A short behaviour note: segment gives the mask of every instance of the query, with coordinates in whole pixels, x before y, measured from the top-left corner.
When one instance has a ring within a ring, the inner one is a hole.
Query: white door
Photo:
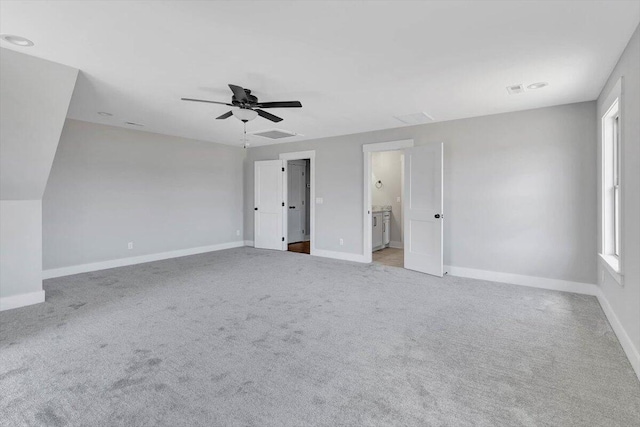
[[[288,211],[288,243],[300,242],[304,240],[305,232],[305,190],[305,168],[304,161],[302,164],[289,162],[287,170],[288,177],[287,194],[288,199],[287,203]]]
[[[254,187],[255,194],[254,207],[254,244],[255,248],[285,250],[286,245],[284,241],[283,224],[284,212],[286,208],[284,204],[283,192],[284,160],[271,160],[269,161],[256,161],[254,168],[255,173],[254,178],[255,182]]]
[[[443,271],[443,143],[433,144],[405,149],[405,163],[403,212],[404,216],[404,267],[410,269],[442,277]]]

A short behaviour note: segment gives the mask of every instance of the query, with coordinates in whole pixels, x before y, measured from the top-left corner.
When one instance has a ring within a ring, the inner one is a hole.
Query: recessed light
[[[106,112],[100,111],[102,112],[98,112],[99,115],[109,117],[113,116],[113,114]]]
[[[20,36],[7,34],[1,34],[0,39],[9,43],[22,47],[29,47],[34,45],[34,43],[30,40]]]
[[[125,124],[133,126],[143,127],[145,125],[137,123],[133,122],[125,122]]]
[[[527,86],[528,89],[539,89],[548,86],[548,83],[546,82],[537,82],[539,83],[534,83]]]

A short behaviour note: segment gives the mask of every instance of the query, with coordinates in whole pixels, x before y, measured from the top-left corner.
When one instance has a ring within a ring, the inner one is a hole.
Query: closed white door
[[[404,216],[404,268],[443,277],[443,143],[435,143],[429,145],[410,148],[405,149],[405,163],[403,212]]]
[[[288,211],[288,243],[300,242],[304,240],[305,232],[305,176],[305,167],[304,163],[301,164],[289,162],[287,171],[288,177],[287,195],[288,199],[287,203]]]
[[[285,250],[287,244],[284,242],[283,225],[284,212],[285,210],[283,194],[284,160],[271,160],[269,161],[256,161],[254,168],[255,173],[254,196],[254,244],[255,248]]]

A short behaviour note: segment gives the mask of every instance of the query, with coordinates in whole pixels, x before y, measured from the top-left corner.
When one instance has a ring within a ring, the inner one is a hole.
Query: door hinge
[[[285,205],[284,201],[283,203],[282,201],[282,207],[286,206]]]
[[[283,236],[282,239],[283,243],[285,240],[285,238]]]
[[[283,166],[282,168],[282,172],[285,172],[285,168]]]

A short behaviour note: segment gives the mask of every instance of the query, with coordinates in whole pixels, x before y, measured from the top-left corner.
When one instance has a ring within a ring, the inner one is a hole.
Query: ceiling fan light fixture
[[[233,109],[232,114],[238,119],[245,122],[250,121],[254,119],[258,116],[257,112],[253,110],[244,108],[239,108],[241,109]]]

